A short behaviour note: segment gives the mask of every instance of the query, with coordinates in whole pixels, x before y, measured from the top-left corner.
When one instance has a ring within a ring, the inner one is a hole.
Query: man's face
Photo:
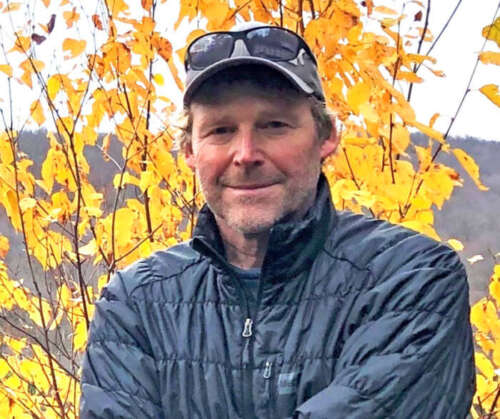
[[[187,162],[197,175],[205,198],[218,223],[223,223],[230,228],[245,235],[257,234],[269,230],[276,222],[285,218],[295,219],[303,216],[314,201],[322,159],[331,153],[337,145],[336,135],[322,142],[317,138],[316,128],[308,100],[304,98],[292,100],[274,95],[270,96],[249,86],[240,88],[226,89],[216,104],[192,103],[192,148],[187,154]]]

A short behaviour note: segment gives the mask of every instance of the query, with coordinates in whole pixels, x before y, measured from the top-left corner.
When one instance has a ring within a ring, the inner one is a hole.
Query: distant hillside
[[[475,301],[485,295],[489,279],[494,263],[494,255],[500,251],[500,224],[497,220],[500,212],[500,142],[489,142],[470,138],[456,138],[449,140],[452,147],[460,147],[472,156],[480,166],[482,182],[491,189],[487,192],[480,192],[452,155],[442,152],[437,160],[455,168],[464,180],[464,186],[455,190],[451,200],[445,204],[442,211],[436,211],[436,229],[443,240],[455,238],[463,242],[465,249],[460,254],[468,270],[471,287],[471,301]],[[105,160],[99,150],[89,148],[86,153],[91,168],[90,179],[96,189],[112,199],[114,193],[111,182],[118,169],[113,162]],[[48,147],[44,130],[35,133],[25,132],[20,140],[20,148],[35,160],[34,170],[38,177],[41,163],[46,155]],[[22,248],[18,238],[11,242],[11,249],[19,249],[19,252],[11,251],[8,257],[9,266],[15,270],[23,270],[23,265],[19,266],[18,255]],[[12,237],[4,212],[0,210],[0,232]],[[122,163],[119,145],[112,140],[109,152],[118,163]],[[475,254],[482,254],[485,260],[472,265],[465,260]],[[425,136],[417,134],[412,136],[414,141],[421,144],[428,143]]]
[[[442,211],[436,211],[435,226],[442,239],[456,238],[464,244],[465,248],[460,254],[469,274],[469,281],[471,285],[471,300],[475,301],[485,295],[495,261],[494,255],[500,252],[500,142],[484,141],[469,137],[457,138],[449,140],[450,146],[461,148],[474,158],[480,169],[482,183],[491,189],[486,192],[480,191],[468,175],[461,167],[452,154],[441,153],[437,160],[456,169],[465,183],[462,188],[456,188],[451,200],[444,204]],[[484,260],[471,265],[466,259],[478,254],[483,255]],[[422,141],[422,136],[417,136],[416,141]],[[496,257],[496,262],[500,264],[500,258]]]

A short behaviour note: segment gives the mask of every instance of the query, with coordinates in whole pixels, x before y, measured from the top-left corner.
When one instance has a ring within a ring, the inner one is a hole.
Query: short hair
[[[331,115],[324,102],[313,95],[307,95],[300,91],[287,79],[277,71],[263,65],[242,65],[235,67],[230,67],[217,73],[201,85],[193,95],[190,102],[185,104],[178,120],[177,126],[180,130],[176,138],[176,146],[185,153],[191,143],[192,129],[192,121],[191,103],[216,104],[220,98],[219,91],[239,85],[244,82],[262,91],[265,96],[274,96],[291,100],[302,98],[309,100],[312,116],[316,126],[317,137],[321,142],[330,137],[333,127]]]

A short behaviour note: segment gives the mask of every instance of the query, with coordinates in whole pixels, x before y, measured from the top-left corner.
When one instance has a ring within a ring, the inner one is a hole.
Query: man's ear
[[[332,123],[332,129],[329,137],[322,142],[320,152],[322,161],[329,156],[335,152],[339,144],[340,140],[340,136],[337,131],[336,126],[336,121],[334,117],[331,117]]]
[[[194,171],[195,169],[195,159],[193,151],[191,142],[189,142],[185,147],[183,151],[184,153],[186,163],[189,168]]]

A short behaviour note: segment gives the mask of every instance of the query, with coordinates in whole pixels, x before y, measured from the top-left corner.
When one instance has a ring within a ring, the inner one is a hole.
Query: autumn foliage
[[[470,155],[447,144],[448,133],[433,129],[437,114],[429,121],[421,121],[411,106],[411,90],[426,77],[442,77],[437,59],[424,53],[434,40],[426,24],[426,6],[414,0],[414,12],[388,9],[382,1],[326,0],[218,0],[180,1],[180,6],[172,0],[96,0],[92,2],[44,0],[34,3],[1,1],[0,80],[2,88],[0,130],[0,203],[8,217],[14,237],[21,243],[24,270],[20,273],[7,264],[10,240],[0,235],[0,418],[73,418],[78,416],[79,392],[79,370],[95,299],[116,269],[189,237],[201,199],[194,177],[174,148],[175,126],[173,122],[182,88],[182,65],[185,43],[206,30],[224,30],[240,21],[253,19],[290,28],[302,34],[317,55],[329,107],[335,112],[341,126],[342,143],[337,155],[326,161],[324,169],[331,182],[335,207],[364,213],[406,226],[440,240],[433,226],[434,214],[462,182],[455,170],[438,162],[439,153],[453,153],[480,189],[488,189],[480,182],[479,169]],[[491,278],[490,294],[471,309],[477,344],[478,388],[472,414],[485,417],[499,408],[500,328],[500,264]],[[19,139],[24,129],[46,127],[48,152],[39,171],[35,171],[33,159],[19,148]],[[85,151],[96,148],[117,169],[105,193],[89,181],[91,171],[101,170],[89,165]],[[482,49],[477,60],[482,65],[500,65],[500,17],[480,29],[490,50]],[[490,83],[479,89],[487,99],[500,106],[499,86]],[[428,145],[413,145],[409,133],[415,128],[429,137]],[[15,117],[16,106],[30,107],[26,121]],[[120,155],[110,153],[111,142],[117,142]],[[457,240],[448,244],[459,247]]]

